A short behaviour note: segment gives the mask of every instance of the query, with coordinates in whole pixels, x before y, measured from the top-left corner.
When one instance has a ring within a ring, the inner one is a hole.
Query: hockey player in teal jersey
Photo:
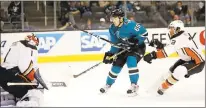
[[[146,29],[140,24],[130,20],[124,17],[124,12],[120,9],[116,9],[112,11],[111,18],[112,23],[109,29],[110,37],[111,42],[119,45],[126,46],[129,50],[117,56],[116,59],[109,60],[108,58],[115,54],[119,52],[123,49],[111,46],[110,50],[107,52],[105,54],[103,61],[106,64],[111,64],[112,62],[112,67],[106,80],[106,85],[100,89],[101,94],[102,93],[106,93],[107,91],[112,85],[115,81],[117,77],[124,65],[125,64],[127,64],[131,86],[127,91],[127,94],[132,95],[136,95],[139,87],[137,83],[139,78],[139,70],[137,67],[138,62],[140,61],[143,56],[145,52],[146,48],[144,41],[147,37],[148,34]]]

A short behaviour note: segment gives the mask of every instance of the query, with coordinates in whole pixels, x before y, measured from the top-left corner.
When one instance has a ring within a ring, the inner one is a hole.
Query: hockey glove
[[[138,45],[138,39],[137,39],[133,37],[125,40],[121,39],[119,43],[117,43],[117,45],[123,48],[131,49],[129,48],[132,46]]]
[[[165,45],[161,43],[158,39],[153,39],[149,44],[149,46],[155,47],[157,49],[163,49]]]
[[[154,51],[150,53],[145,55],[144,57],[144,61],[148,62],[149,63],[153,63],[151,61],[153,60],[151,59],[156,59],[157,58],[156,53],[155,51]]]
[[[133,51],[137,51],[139,47],[138,43],[138,39],[133,37],[129,39],[128,40],[129,45],[128,49],[132,52]]]
[[[111,64],[113,61],[113,59],[108,59],[115,54],[108,52],[106,52],[104,56],[103,63],[107,64]]]
[[[138,42],[139,42],[137,38],[133,37],[129,39],[128,38],[129,43],[136,45],[134,44],[138,44]]]

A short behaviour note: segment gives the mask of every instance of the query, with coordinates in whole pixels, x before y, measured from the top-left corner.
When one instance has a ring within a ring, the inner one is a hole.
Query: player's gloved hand
[[[139,45],[137,44],[133,45],[132,45],[127,48],[132,52],[134,52],[138,51],[139,47]]]
[[[119,46],[119,47],[124,49],[124,48],[128,49],[129,45],[125,43],[120,43],[122,42],[118,43],[117,42],[117,46]]]
[[[138,44],[138,39],[133,37],[133,38],[128,39],[129,47],[128,49],[131,51],[137,51],[140,46]]]
[[[113,61],[113,59],[109,59],[110,57],[114,55],[114,54],[110,52],[106,52],[103,59],[103,63],[107,64],[111,64]]]
[[[165,45],[161,43],[158,39],[154,39],[150,41],[152,42],[149,43],[149,46],[155,47],[157,49],[163,49]]]
[[[150,53],[145,55],[143,59],[145,59],[143,60],[149,63],[153,63],[151,62],[152,60],[157,58],[156,53],[155,51],[154,51]]]
[[[129,39],[128,38],[128,42],[132,45],[133,44],[138,44],[138,42],[139,42],[137,38],[133,37]]]

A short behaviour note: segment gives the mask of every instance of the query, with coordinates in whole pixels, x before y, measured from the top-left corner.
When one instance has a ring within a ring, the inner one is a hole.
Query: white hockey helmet
[[[174,28],[175,32],[175,34],[179,32],[180,31],[184,31],[184,23],[180,20],[176,20],[174,21],[173,21],[169,24],[168,29],[173,28]]]

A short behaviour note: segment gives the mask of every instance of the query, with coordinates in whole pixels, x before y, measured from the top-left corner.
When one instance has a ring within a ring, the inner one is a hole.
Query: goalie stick
[[[7,85],[10,86],[38,86],[39,84],[38,83],[30,82],[26,83],[28,82],[8,82]],[[61,87],[59,86],[63,87],[67,87],[66,86],[65,82],[49,82],[49,85],[52,85],[49,87]],[[40,87],[34,89],[45,89],[50,90],[47,88],[43,88],[45,87],[39,88]]]
[[[83,74],[84,74],[94,68],[98,66],[104,62],[102,61],[98,63],[91,67],[80,73],[76,75],[73,75],[74,78],[76,78],[82,75]],[[123,50],[119,52],[108,58],[109,60],[113,59],[117,56],[121,54],[127,50]]]
[[[22,83],[12,82],[8,82],[7,85],[10,86],[23,85],[39,85],[36,83]]]

